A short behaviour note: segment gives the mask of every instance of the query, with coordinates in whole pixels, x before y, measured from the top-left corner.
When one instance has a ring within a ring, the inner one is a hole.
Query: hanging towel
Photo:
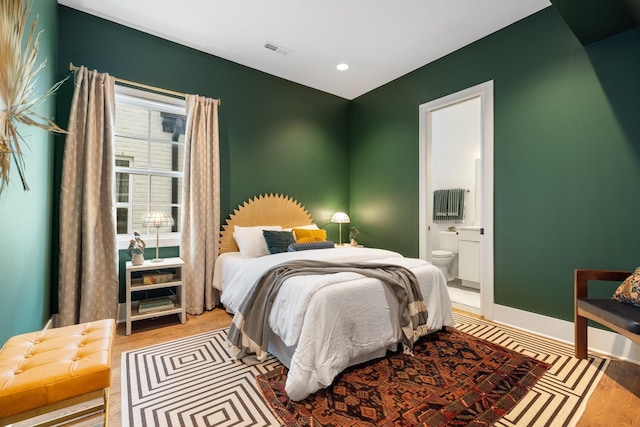
[[[447,197],[448,190],[435,190],[434,193],[434,221],[438,218],[447,218],[447,205],[448,195]]]
[[[461,197],[464,194],[462,189],[450,189],[448,195],[447,212],[447,216],[452,217],[460,217],[460,212],[463,206],[464,200],[461,201]]]
[[[452,189],[435,190],[433,195],[434,199],[433,216],[433,221],[441,223],[446,222],[462,222],[464,219],[464,199],[466,190],[461,188],[456,188]]]

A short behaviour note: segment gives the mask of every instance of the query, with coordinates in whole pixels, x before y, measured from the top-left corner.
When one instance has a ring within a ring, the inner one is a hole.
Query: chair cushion
[[[9,416],[102,389],[110,386],[111,347],[115,331],[115,319],[103,320],[19,335],[10,338],[0,350],[0,418]]]
[[[635,334],[640,334],[640,307],[619,302],[612,299],[578,298],[577,303],[578,307],[595,315],[615,325]]]

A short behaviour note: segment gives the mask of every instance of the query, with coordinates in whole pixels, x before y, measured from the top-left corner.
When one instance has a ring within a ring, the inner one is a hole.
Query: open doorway
[[[489,81],[430,102],[420,105],[420,136],[419,159],[420,166],[419,199],[420,257],[439,266],[447,276],[450,295],[454,306],[492,319],[493,301],[493,82]],[[451,194],[461,195],[459,204],[455,204],[455,209],[445,208],[437,201],[443,194],[450,199]],[[452,232],[455,236],[455,245],[450,247]]]

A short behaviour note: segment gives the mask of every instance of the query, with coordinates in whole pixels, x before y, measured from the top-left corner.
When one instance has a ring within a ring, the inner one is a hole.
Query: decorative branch
[[[30,0],[2,0],[0,8],[0,194],[8,183],[12,156],[26,192],[30,190],[24,174],[25,165],[23,154],[23,145],[27,145],[24,139],[19,133],[16,127],[19,123],[29,126],[34,126],[51,132],[67,133],[50,119],[37,113],[37,108],[64,83],[65,79],[58,82],[40,96],[36,92],[37,75],[45,66],[47,60],[37,63],[40,32],[36,33],[38,17],[35,17],[29,29],[23,46],[30,7]]]

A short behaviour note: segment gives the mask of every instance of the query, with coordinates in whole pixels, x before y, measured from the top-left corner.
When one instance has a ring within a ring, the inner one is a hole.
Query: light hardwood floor
[[[186,324],[181,324],[176,316],[169,316],[134,322],[132,335],[126,337],[123,324],[119,325],[113,348],[109,422],[110,427],[121,426],[121,409],[120,405],[121,393],[121,354],[124,352],[229,326],[231,318],[224,310],[219,308],[199,316],[189,316]],[[640,426],[640,418],[637,414],[640,406],[640,366],[626,362],[612,360],[595,391],[590,398],[585,411],[576,427],[585,427]],[[75,427],[96,426],[96,419],[88,419],[80,423],[70,424]]]

